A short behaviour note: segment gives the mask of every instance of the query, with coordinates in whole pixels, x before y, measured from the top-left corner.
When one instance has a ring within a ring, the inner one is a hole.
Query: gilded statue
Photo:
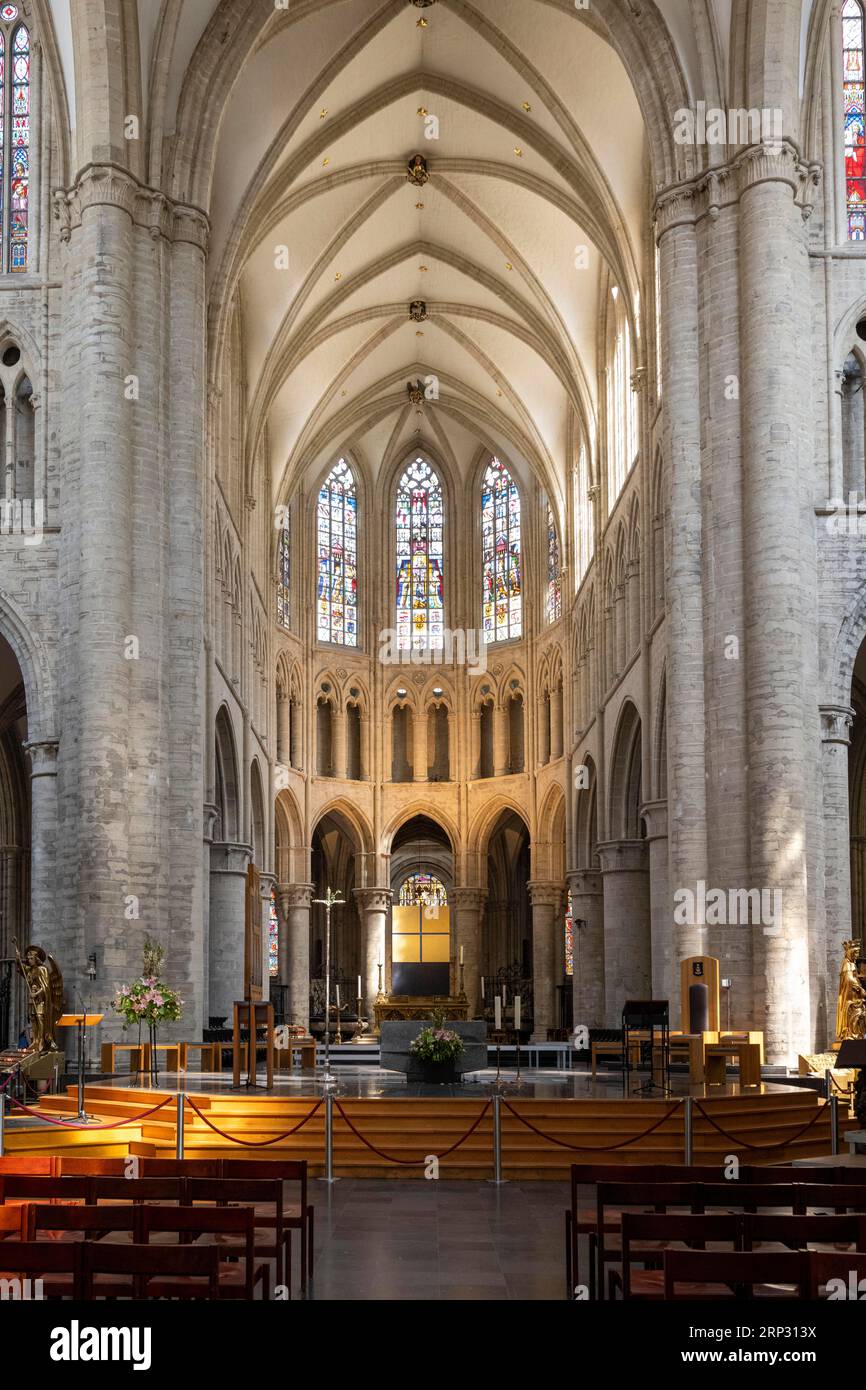
[[[866,993],[857,970],[857,957],[861,942],[854,940],[848,940],[843,943],[844,957],[840,972],[836,1024],[836,1040],[840,1042],[853,1039],[862,1039],[866,1033]]]
[[[30,1028],[30,1051],[41,1054],[58,1051],[55,1033],[57,1022],[63,1011],[63,984],[62,975],[54,958],[39,946],[31,945],[24,950],[23,960],[15,941],[18,966],[27,986],[29,1000],[28,1013]]]

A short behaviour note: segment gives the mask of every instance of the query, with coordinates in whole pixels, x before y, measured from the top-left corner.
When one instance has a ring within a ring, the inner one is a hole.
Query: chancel
[[[866,554],[866,115],[866,0],[470,0],[16,0],[0,9],[0,1247],[19,1246],[14,1277],[43,1280],[48,1296],[232,1299],[674,1300],[690,1289],[826,1290],[832,1252],[865,1258],[866,1228],[795,1223],[866,1217],[866,1192],[811,1207],[796,1186],[843,1184],[866,1155]],[[758,1186],[772,1172],[778,1202],[712,1197],[730,1159]],[[694,1186],[693,1226],[676,1237],[656,1186],[667,1180]],[[389,1211],[365,1245],[366,1208]],[[630,1214],[620,1178],[644,1195]]]

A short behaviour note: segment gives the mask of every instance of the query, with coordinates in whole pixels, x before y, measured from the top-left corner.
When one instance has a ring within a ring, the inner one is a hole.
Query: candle
[[[336,986],[336,1005],[339,1010],[340,1004],[340,988],[338,983]]]
[[[359,1000],[362,996],[362,978],[359,974],[357,989],[358,991],[357,996]]]
[[[465,946],[461,945],[459,951],[459,963],[462,967],[464,964],[464,947]]]
[[[499,996],[497,996],[494,1001],[495,1023],[496,1032],[501,1031],[501,1023],[502,1019],[501,1010],[501,1000]]]
[[[485,979],[482,975],[481,980],[481,993],[482,1001],[484,1000],[485,992]]]
[[[521,1024],[521,997],[516,995],[514,1003],[514,1023],[515,1031],[519,1031]]]
[[[503,981],[502,988],[502,998],[503,1006],[507,1006],[507,986]]]

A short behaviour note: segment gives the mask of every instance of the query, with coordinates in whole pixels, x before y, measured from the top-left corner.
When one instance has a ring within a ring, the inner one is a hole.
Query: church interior
[[[0,1265],[1,1290],[38,1277],[47,1301],[111,1301],[593,1301],[607,1319],[700,1300],[751,1314],[764,1298],[836,1301],[866,1277],[866,0],[126,0],[19,0],[0,6]]]

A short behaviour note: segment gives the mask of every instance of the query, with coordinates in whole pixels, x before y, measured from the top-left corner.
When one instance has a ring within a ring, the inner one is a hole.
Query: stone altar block
[[[406,1073],[408,1080],[422,1080],[420,1065],[410,1052],[410,1044],[428,1024],[430,1020],[383,1020],[381,1025],[380,1064],[382,1068]],[[456,1059],[455,1068],[461,1074],[484,1069],[487,1064],[487,1024],[482,1020],[470,1021],[448,1020],[446,1026],[458,1034],[464,1042],[464,1052]]]

